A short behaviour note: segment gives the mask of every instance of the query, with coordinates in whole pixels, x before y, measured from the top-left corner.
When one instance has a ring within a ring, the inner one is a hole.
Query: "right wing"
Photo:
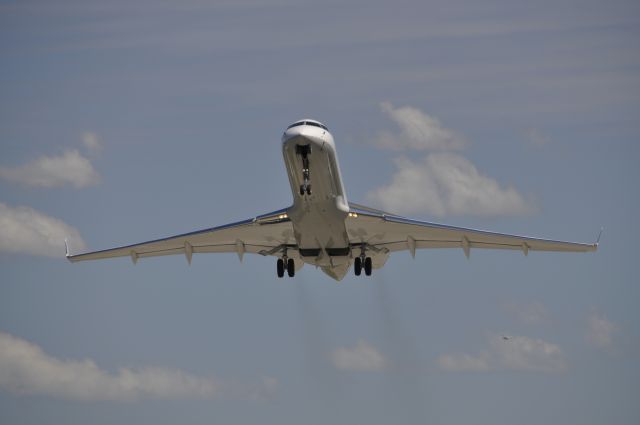
[[[347,228],[352,245],[365,244],[374,250],[386,254],[396,251],[409,250],[413,256],[416,249],[431,248],[461,248],[468,258],[471,248],[521,250],[526,256],[529,251],[584,252],[597,251],[598,243],[588,244],[553,240],[514,235],[446,225],[415,220],[399,216],[357,204],[350,203],[351,215]]]
[[[295,241],[292,224],[287,214],[287,208],[238,222],[155,240],[114,248],[75,255],[70,255],[67,250],[67,259],[72,262],[119,257],[130,257],[135,264],[139,258],[179,254],[185,255],[189,264],[193,253],[237,253],[241,260],[244,253],[255,253],[263,255],[278,255],[284,247],[295,246]],[[291,249],[289,257],[297,257],[297,250]],[[301,267],[302,263],[296,260],[296,268]]]

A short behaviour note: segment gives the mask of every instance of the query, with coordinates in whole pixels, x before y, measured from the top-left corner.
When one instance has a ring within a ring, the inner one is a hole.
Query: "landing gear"
[[[303,184],[300,185],[300,195],[304,197],[304,194],[311,195],[310,173],[309,166],[309,161],[308,156],[311,152],[311,145],[296,145],[296,153],[301,155],[302,159],[303,167],[302,171],[303,177]]]
[[[354,272],[356,276],[360,276],[361,275],[362,267],[362,262],[360,257],[356,257],[354,261]]]
[[[280,279],[281,278],[284,276],[284,260],[279,258],[277,261],[277,275]]]
[[[360,276],[364,266],[365,276],[371,276],[372,272],[372,261],[371,257],[366,256],[366,251],[364,243],[361,248],[361,252],[359,256],[354,259],[354,272],[356,276]]]
[[[295,264],[293,258],[288,258],[286,254],[286,249],[282,258],[277,259],[277,276],[281,279],[284,275],[286,270],[289,277],[295,277]]]
[[[287,262],[287,272],[289,277],[294,277],[295,275],[295,269],[294,260],[290,258],[289,258]]]
[[[364,264],[364,267],[366,276],[371,276],[372,272],[372,262],[371,257],[366,257]]]
[[[306,193],[309,195],[311,195],[311,185],[309,184],[307,184],[305,188],[305,184],[304,184],[300,186],[300,195],[302,196]]]

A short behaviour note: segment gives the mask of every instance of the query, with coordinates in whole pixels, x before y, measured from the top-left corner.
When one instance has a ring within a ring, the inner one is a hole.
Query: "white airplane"
[[[468,259],[471,248],[520,250],[526,255],[531,251],[589,252],[597,249],[599,243],[589,244],[558,241],[504,234],[419,221],[348,202],[340,173],[334,140],[326,126],[316,120],[304,119],[288,126],[282,137],[282,150],[294,200],[292,206],[243,221],[132,245],[75,255],[70,255],[67,247],[67,257],[70,262],[129,256],[135,264],[139,258],[178,254],[183,254],[190,265],[193,253],[237,253],[241,262],[245,253],[277,257],[277,275],[282,278],[286,272],[291,278],[306,263],[318,267],[335,280],[342,280],[353,263],[355,275],[371,275],[373,269],[382,268],[392,252],[408,250],[414,258],[416,249],[431,248],[461,248]]]

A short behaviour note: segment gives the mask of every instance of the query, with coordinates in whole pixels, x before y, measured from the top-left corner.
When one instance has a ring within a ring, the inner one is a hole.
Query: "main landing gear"
[[[354,261],[354,272],[356,276],[360,276],[363,266],[364,268],[366,276],[371,276],[372,272],[372,261],[371,257],[366,256],[364,245],[361,249],[361,253],[360,256],[356,257]]]
[[[304,197],[304,194],[311,195],[310,173],[309,168],[309,161],[308,156],[311,152],[311,145],[296,145],[296,153],[302,156],[303,170],[302,169],[303,179],[303,184],[300,185],[300,195]]]
[[[294,259],[288,258],[285,251],[283,257],[277,260],[277,277],[282,278],[286,270],[289,277],[295,277],[295,268]]]

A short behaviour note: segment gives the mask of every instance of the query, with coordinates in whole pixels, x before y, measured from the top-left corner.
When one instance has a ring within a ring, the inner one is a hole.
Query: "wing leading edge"
[[[70,255],[67,251],[67,259],[72,262],[119,257],[130,257],[135,264],[139,258],[169,255],[184,254],[190,264],[193,253],[237,253],[241,261],[245,253],[258,253],[264,255],[278,254],[279,247],[295,243],[293,227],[287,214],[287,208],[276,211],[245,220],[221,226],[199,230],[187,233],[130,245],[75,255]]]
[[[416,249],[431,248],[461,248],[469,258],[471,248],[520,250],[526,255],[531,251],[580,252],[587,252],[596,251],[598,247],[598,242],[590,244],[561,241],[506,234],[474,229],[451,226],[411,219],[360,205],[351,203],[352,218],[349,222],[347,229],[353,244],[363,243],[376,249],[389,252],[409,250],[414,257]]]

